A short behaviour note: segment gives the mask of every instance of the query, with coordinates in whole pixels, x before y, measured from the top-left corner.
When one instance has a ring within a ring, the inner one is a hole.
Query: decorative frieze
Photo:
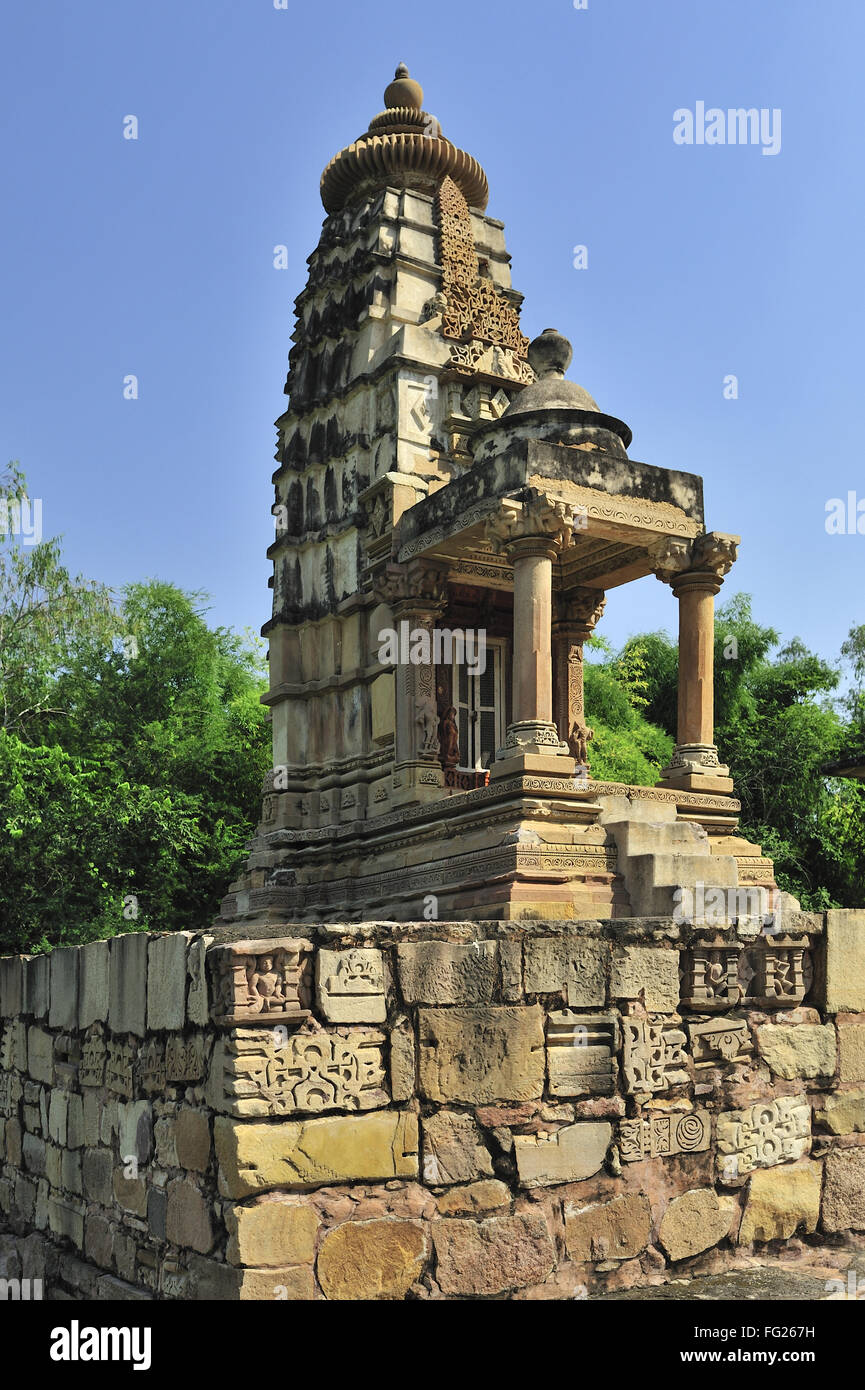
[[[793,1007],[802,1002],[810,986],[812,972],[808,939],[795,940],[787,936],[768,937],[747,947],[734,943],[698,945],[682,953],[683,974],[681,1000],[683,1007],[702,1012],[727,1011],[744,1002],[764,1008]]]
[[[620,1159],[624,1162],[633,1162],[647,1158],[664,1157],[680,1153],[703,1152],[709,1148],[711,1133],[711,1118],[706,1110],[698,1110],[684,1114],[643,1112],[638,1118],[620,1121],[617,1137]]]
[[[209,954],[213,991],[213,1015],[215,1023],[227,1025],[261,1024],[266,1026],[299,1021],[309,1016],[311,944],[306,940],[281,939],[235,942],[213,949]]]
[[[811,1108],[805,1097],[793,1096],[758,1102],[742,1110],[725,1112],[718,1116],[716,1144],[718,1169],[723,1180],[742,1178],[755,1169],[797,1160],[809,1152],[811,1143]]]
[[[692,1056],[696,1067],[701,1068],[732,1063],[753,1050],[749,1029],[745,1019],[721,1018],[704,1022],[687,1024],[690,1039]]]
[[[386,1034],[376,1031],[294,1033],[281,1037],[278,1029],[272,1033],[240,1028],[216,1045],[211,1067],[210,1094],[215,1108],[239,1118],[332,1110],[365,1111],[389,1104],[389,1098],[384,1086],[383,1048]]]
[[[689,1078],[686,1062],[686,1034],[678,1027],[668,1023],[628,1018],[623,1020],[623,1070],[626,1092],[632,1094],[664,1092],[673,1085],[687,1082]]]
[[[610,1095],[614,1092],[617,1073],[616,1055],[619,1045],[618,1016],[612,1013],[597,1015],[579,1013],[565,1009],[548,1014],[546,1030],[546,1057],[550,1092],[557,1096]]]

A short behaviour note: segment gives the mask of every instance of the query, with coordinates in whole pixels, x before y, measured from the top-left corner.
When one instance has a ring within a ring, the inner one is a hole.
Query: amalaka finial
[[[404,63],[400,63],[396,69],[394,79],[385,90],[384,97],[385,106],[389,109],[399,108],[421,110],[423,105],[423,90],[419,83],[410,78],[408,68]]]

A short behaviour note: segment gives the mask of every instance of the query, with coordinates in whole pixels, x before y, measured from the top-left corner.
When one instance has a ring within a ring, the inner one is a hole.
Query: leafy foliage
[[[110,935],[119,930],[199,927],[211,917],[237,868],[258,817],[261,784],[270,762],[269,728],[259,698],[265,684],[260,643],[208,625],[200,598],[158,581],[131,585],[115,605],[106,591],[71,580],[60,564],[57,543],[48,541],[40,554],[6,554],[6,573],[18,578],[0,594],[0,679],[8,723],[0,732],[0,945],[0,950],[33,950]],[[14,607],[16,622],[1,622]]]

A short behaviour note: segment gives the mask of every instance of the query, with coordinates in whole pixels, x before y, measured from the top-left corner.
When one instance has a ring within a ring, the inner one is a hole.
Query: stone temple
[[[706,529],[701,477],[630,459],[631,429],[565,375],[573,352],[559,331],[524,336],[501,222],[487,215],[488,183],[479,162],[446,139],[436,118],[422,110],[423,90],[401,65],[367,131],[330,161],[320,180],[326,218],[296,315],[274,478],[273,611],[268,624],[274,764],[246,873],[223,902],[223,921],[407,920],[423,918],[618,917],[670,911],[676,885],[760,888],[774,902],[772,862],[736,834],[739,805],[713,736],[713,600],[736,557],[738,537]],[[604,612],[606,593],[651,573],[670,586],[678,607],[680,665],[677,745],[655,788],[595,782],[590,775],[591,716],[583,699],[583,646]],[[469,660],[481,632],[484,661]]]
[[[298,307],[277,459],[270,658],[274,761],[247,867],[223,901],[221,921],[0,959],[0,1287],[57,1300],[292,1301],[640,1298],[729,1296],[774,1263],[783,1278],[741,1296],[788,1298],[794,1266],[804,1297],[846,1297],[865,1269],[865,909],[804,912],[775,888],[772,863],[736,834],[738,802],[713,740],[713,600],[736,555],[737,537],[706,530],[700,478],[629,459],[630,429],[566,376],[572,349],[557,330],[524,336],[500,223],[486,215],[487,183],[479,163],[446,140],[402,67],[366,133],[334,157],[321,177],[326,219]],[[591,710],[584,707],[582,652],[611,591],[654,573],[679,602],[678,744],[656,787],[613,785],[591,778]]]

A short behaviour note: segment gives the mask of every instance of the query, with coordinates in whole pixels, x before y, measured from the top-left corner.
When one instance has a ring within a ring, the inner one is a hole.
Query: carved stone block
[[[196,1033],[186,1037],[179,1034],[171,1034],[166,1038],[165,1055],[166,1082],[170,1083],[202,1079],[205,1072],[205,1041],[203,1033]]]
[[[151,1039],[140,1048],[138,1063],[140,1088],[149,1093],[160,1093],[165,1090],[166,1082],[166,1073],[165,1050],[164,1045],[156,1039]]]
[[[133,1094],[133,1067],[137,1048],[131,1043],[112,1040],[108,1042],[105,1083],[109,1090],[130,1099]]]
[[[609,1095],[614,1092],[617,1074],[616,1054],[619,1047],[619,1028],[617,1015],[610,1013],[600,1015],[582,1014],[567,1009],[548,1014],[546,1033],[547,1065],[550,1092],[554,1095],[571,1096],[586,1095]]]
[[[285,1034],[240,1028],[217,1044],[211,1063],[209,1087],[211,1102],[217,1110],[239,1117],[292,1114],[302,1112],[318,1113],[335,1109],[365,1111],[389,1104],[389,1098],[384,1086],[383,1048],[386,1038],[383,1032],[365,1030]]]
[[[213,949],[209,954],[213,993],[213,1015],[215,1023],[231,1025],[261,1024],[267,1026],[301,1020],[309,1016],[311,944],[306,940],[265,939],[234,943]]]
[[[789,938],[779,937],[761,949],[756,949],[749,953],[753,974],[748,991],[749,998],[765,1007],[794,1007],[803,1000],[811,982],[811,967],[810,954],[805,943],[793,943]]]
[[[636,1119],[622,1120],[619,1125],[617,1140],[621,1162],[629,1162],[681,1153],[706,1151],[709,1147],[711,1135],[711,1121],[709,1113],[703,1110],[682,1114],[674,1113],[660,1114],[645,1112]]]
[[[722,1178],[740,1179],[755,1169],[799,1159],[809,1152],[811,1144],[811,1107],[803,1097],[794,1096],[759,1102],[742,1110],[719,1114],[717,1129],[717,1165]]]
[[[685,1046],[687,1041],[685,1033],[675,1025],[638,1019],[624,1019],[622,1024],[623,1034],[623,1069],[626,1092],[632,1094],[661,1092],[673,1085],[688,1081]]]
[[[386,1007],[382,952],[373,948],[354,948],[346,951],[319,950],[317,960],[316,1003],[324,1018],[333,1023],[380,1023],[386,1020]]]
[[[105,1043],[101,1035],[94,1034],[83,1041],[81,1062],[79,1070],[79,1080],[82,1087],[100,1087],[104,1084],[107,1052]]]
[[[695,947],[683,953],[682,962],[684,971],[682,983],[681,1000],[682,1006],[703,1012],[726,1011],[737,1006],[745,995],[745,983],[740,977],[740,969],[743,953],[738,945],[711,947]]]
[[[753,1050],[749,1028],[744,1019],[723,1018],[699,1023],[687,1023],[695,1067],[701,1068],[732,1063]]]

